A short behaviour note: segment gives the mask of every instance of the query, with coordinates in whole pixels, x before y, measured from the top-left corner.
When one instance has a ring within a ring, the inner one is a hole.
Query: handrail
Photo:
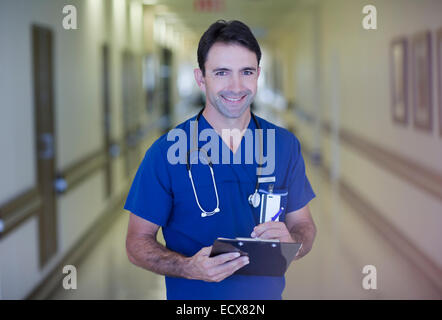
[[[56,174],[56,178],[54,182],[54,188],[58,195],[64,194],[70,191],[79,185],[97,171],[104,168],[108,161],[107,152],[112,160],[126,153],[128,149],[138,147],[145,137],[153,130],[158,129],[159,125],[159,121],[152,121],[138,127],[134,135],[134,145],[128,146],[125,136],[117,141],[113,140],[109,150],[101,148],[95,151]],[[20,225],[24,221],[38,213],[42,205],[42,200],[39,194],[37,186],[36,186],[19,195],[8,202],[0,206],[0,239]]]
[[[338,128],[338,134],[339,138],[342,143],[356,150],[365,156],[370,161],[394,174],[403,180],[411,184],[430,195],[442,201],[442,174],[435,170],[397,153],[391,150],[372,142],[367,139],[344,128]],[[332,130],[331,124],[327,121],[321,121],[321,127],[327,134],[331,134]],[[307,118],[310,123],[315,120],[315,116],[303,110],[299,107],[295,107],[296,113],[309,114]]]
[[[423,191],[442,201],[442,175],[437,171],[418,163],[417,162],[365,139],[356,134],[351,132],[346,129],[341,128],[339,131],[339,137],[341,142],[356,150],[368,159],[383,168],[394,174],[403,180],[413,185]],[[331,133],[330,125],[326,123],[322,126],[327,133]]]
[[[107,161],[107,158],[104,150],[100,149],[85,157],[72,165],[63,171],[57,174],[57,178],[55,182],[55,186],[57,193],[61,194],[73,189],[76,186],[80,184],[92,174],[96,171],[104,167]]]
[[[39,195],[37,188],[32,188],[7,203],[0,208],[0,239],[18,226],[22,222],[28,218],[36,214],[41,207],[42,203],[41,197]]]

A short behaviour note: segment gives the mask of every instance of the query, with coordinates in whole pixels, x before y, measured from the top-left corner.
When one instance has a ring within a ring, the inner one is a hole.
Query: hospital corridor
[[[157,139],[200,112],[211,97],[203,92],[206,82],[196,82],[199,65],[197,51],[202,34],[217,20],[239,20],[248,26],[261,47],[256,95],[250,105],[250,112],[296,136],[305,165],[305,174],[315,195],[308,203],[317,233],[310,253],[290,263],[285,273],[283,300],[405,300],[442,300],[442,20],[442,0],[69,0],[0,0],[0,300],[167,300],[165,277],[137,266],[129,260],[126,241],[130,212],[124,209],[130,188],[142,183],[153,188],[168,188],[150,178],[162,175],[165,163],[138,174],[149,148],[158,144]],[[187,212],[192,218],[170,218],[168,223],[199,226],[223,214],[226,191],[222,189],[229,177],[217,174],[213,181],[212,163],[202,180],[197,173],[191,181],[185,171],[167,176],[177,185],[186,187],[171,196],[175,204],[186,199],[203,212]],[[159,202],[148,202],[142,211],[162,210],[161,193],[154,190],[137,196]],[[184,236],[186,232],[160,225],[157,240],[164,245],[173,230]],[[247,192],[241,201],[260,210],[269,201],[263,193],[256,207]],[[276,150],[276,169],[279,157],[292,146],[279,141],[285,150]],[[212,204],[202,196],[215,193]],[[246,188],[257,191],[254,181]],[[213,212],[202,210],[216,206]],[[208,70],[203,78],[209,81]],[[282,207],[272,221],[282,213]]]

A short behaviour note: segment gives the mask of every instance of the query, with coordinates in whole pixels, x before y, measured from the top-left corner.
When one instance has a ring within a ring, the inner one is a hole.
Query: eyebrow
[[[220,67],[222,68],[217,68],[213,70],[212,71],[212,72],[227,71],[232,71],[232,70],[228,68],[224,68]],[[252,67],[245,67],[240,70],[241,71],[256,71],[256,68]]]

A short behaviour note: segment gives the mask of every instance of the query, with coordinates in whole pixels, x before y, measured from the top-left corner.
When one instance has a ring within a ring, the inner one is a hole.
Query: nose
[[[237,74],[236,74],[231,77],[228,89],[234,93],[240,94],[239,93],[244,90],[243,82],[241,76]]]

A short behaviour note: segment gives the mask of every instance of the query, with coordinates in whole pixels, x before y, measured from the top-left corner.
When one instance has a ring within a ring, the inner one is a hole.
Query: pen
[[[274,221],[277,219],[284,209],[282,206],[279,211],[273,216],[271,220]]]

